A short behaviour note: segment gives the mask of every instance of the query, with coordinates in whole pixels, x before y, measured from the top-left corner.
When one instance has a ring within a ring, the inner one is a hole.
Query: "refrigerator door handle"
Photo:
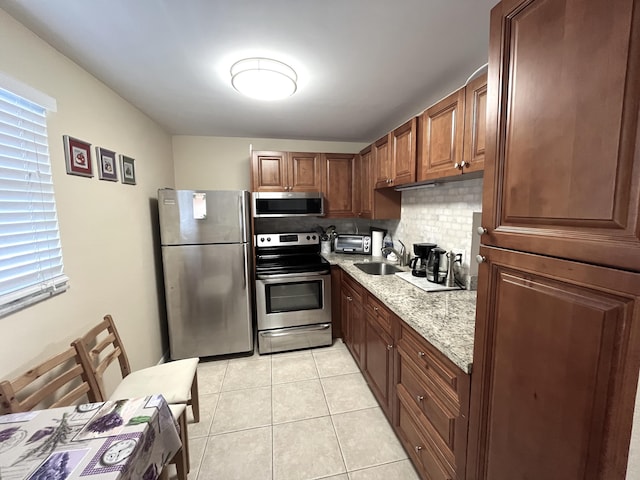
[[[246,251],[247,247],[247,244],[244,244],[242,250],[243,263],[244,267],[243,266],[244,271],[243,276],[243,290],[247,288],[248,266]]]
[[[239,195],[238,200],[239,206],[238,206],[240,226],[241,228],[242,242],[247,242],[247,225],[246,214],[245,207],[246,209],[245,200],[246,195],[243,191],[243,194]]]

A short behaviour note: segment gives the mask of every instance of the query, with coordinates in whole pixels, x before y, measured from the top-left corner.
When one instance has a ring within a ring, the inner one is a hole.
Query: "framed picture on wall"
[[[121,171],[121,179],[122,183],[127,184],[134,185],[136,184],[135,165],[135,160],[132,158],[124,155],[120,155]]]
[[[92,163],[91,156],[90,144],[81,140],[65,135],[64,134],[63,139],[65,152],[66,168],[68,174],[83,176],[88,177],[93,177]]]
[[[118,181],[116,161],[116,156],[115,152],[100,147],[96,147],[96,153],[98,166],[99,178],[101,180],[114,181]]]

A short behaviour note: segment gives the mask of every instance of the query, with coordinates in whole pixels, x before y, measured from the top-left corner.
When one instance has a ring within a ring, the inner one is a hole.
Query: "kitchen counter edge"
[[[321,255],[331,264],[339,267],[353,278],[450,360],[468,375],[472,368],[476,302],[476,291],[459,290],[427,293],[395,275],[373,275],[365,273],[352,264],[354,263],[384,261],[384,259],[362,255],[332,254]],[[405,266],[400,268],[408,270]]]

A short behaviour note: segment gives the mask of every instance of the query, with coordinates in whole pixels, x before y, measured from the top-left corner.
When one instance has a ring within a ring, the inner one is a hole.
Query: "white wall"
[[[250,190],[250,149],[252,145],[254,150],[262,150],[337,153],[357,153],[367,145],[362,143],[310,141],[302,140],[272,139],[231,137],[173,136],[173,149],[176,189],[217,189],[226,190],[239,189]]]
[[[0,380],[27,369],[36,361],[58,352],[108,313],[114,315],[134,369],[154,364],[161,358],[165,343],[158,291],[158,266],[153,229],[154,217],[153,201],[158,187],[174,183],[170,136],[134,107],[0,10],[0,71],[56,99],[58,109],[48,117],[49,146],[66,274],[70,277],[70,290],[19,312],[0,319]],[[62,137],[64,133],[135,158],[138,184],[134,186],[98,180],[93,147],[95,178],[66,175]]]

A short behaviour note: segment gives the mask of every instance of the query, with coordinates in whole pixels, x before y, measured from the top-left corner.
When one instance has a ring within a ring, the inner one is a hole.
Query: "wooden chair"
[[[154,394],[162,394],[169,405],[173,416],[180,428],[180,436],[183,447],[179,450],[170,462],[175,464],[179,480],[186,480],[189,469],[189,452],[186,413],[186,406],[191,405],[195,422],[199,422],[199,403],[197,377],[197,366],[200,358],[180,360],[159,365],[132,372],[127,356],[112,318],[107,314],[102,321],[83,336],[72,343],[84,368],[94,376],[97,389],[98,401],[143,397]],[[104,372],[117,358],[123,379],[111,395],[107,397],[103,379]]]
[[[197,366],[199,362],[199,357],[174,361],[146,368],[132,372],[125,350],[111,315],[106,315],[101,322],[72,344],[76,349],[85,367],[94,373],[101,398],[114,400],[126,398],[135,398],[160,393],[169,404],[183,404],[191,405],[195,423],[199,422],[199,400],[197,376]],[[103,379],[104,372],[117,359],[119,363],[122,379],[112,394],[108,396],[105,389]]]
[[[50,358],[23,374],[13,379],[0,382],[0,403],[7,414],[30,411],[49,398],[45,408],[52,408],[77,404],[81,398],[86,397],[91,402],[99,401],[98,396],[98,388],[93,375],[83,367],[83,364],[74,348],[70,348]],[[47,374],[52,375],[51,379],[42,378],[42,384],[33,383]],[[21,400],[17,399],[22,394],[27,395]],[[56,393],[62,396],[56,398]]]

